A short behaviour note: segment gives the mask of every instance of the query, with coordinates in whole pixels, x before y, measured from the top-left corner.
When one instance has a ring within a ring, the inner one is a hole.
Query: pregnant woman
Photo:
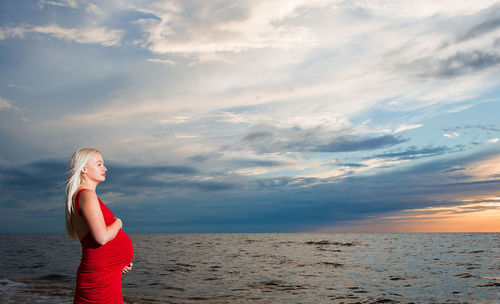
[[[97,184],[105,180],[107,170],[104,164],[102,156],[98,150],[90,148],[83,148],[76,151],[73,155],[69,165],[66,189],[66,231],[71,238],[80,240],[82,248],[82,256],[80,265],[77,271],[75,296],[73,303],[123,304],[121,282],[121,275],[130,271],[132,267],[133,249],[130,238],[122,230],[122,221],[114,215],[97,196],[95,191]]]

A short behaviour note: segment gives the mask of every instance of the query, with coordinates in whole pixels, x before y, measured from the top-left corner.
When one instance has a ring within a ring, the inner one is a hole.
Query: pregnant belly
[[[110,272],[120,270],[131,263],[133,258],[133,248],[132,243],[128,235],[121,230],[119,231],[113,240],[101,246],[95,247],[87,247],[83,249],[83,252],[81,266],[88,269],[94,269],[94,271],[105,272]]]
[[[115,265],[121,265],[120,269],[128,265],[132,262],[133,256],[133,248],[132,243],[130,239],[126,233],[121,230],[119,231],[114,239],[106,245],[110,245],[110,249],[109,263]]]

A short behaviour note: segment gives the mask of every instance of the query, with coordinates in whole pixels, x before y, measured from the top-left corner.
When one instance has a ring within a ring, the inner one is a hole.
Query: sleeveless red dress
[[[133,254],[133,247],[130,238],[120,229],[115,238],[104,245],[99,245],[92,237],[89,232],[80,240],[82,248],[82,256],[80,265],[77,271],[75,295],[73,304],[93,303],[106,304],[123,304],[121,281],[121,270],[132,262]],[[110,225],[116,220],[113,214],[98,197],[100,206],[106,226]],[[79,215],[81,215],[79,200],[82,189],[75,195],[75,206]]]

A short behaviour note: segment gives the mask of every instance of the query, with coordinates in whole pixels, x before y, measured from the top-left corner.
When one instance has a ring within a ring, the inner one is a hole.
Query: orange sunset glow
[[[419,209],[413,209],[359,221],[346,221],[333,228],[324,229],[325,232],[386,232],[409,233],[429,233],[438,232],[449,233],[472,232],[500,232],[500,197],[489,197],[478,199],[469,199],[463,200],[464,204],[460,205],[441,207],[431,207]],[[471,201],[475,202],[467,203]]]

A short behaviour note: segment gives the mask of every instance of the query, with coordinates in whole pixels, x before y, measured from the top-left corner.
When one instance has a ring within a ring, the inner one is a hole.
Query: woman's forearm
[[[107,226],[105,230],[100,236],[95,238],[97,242],[101,245],[103,245],[114,239],[117,234],[122,227],[122,222],[118,217],[111,225]]]

